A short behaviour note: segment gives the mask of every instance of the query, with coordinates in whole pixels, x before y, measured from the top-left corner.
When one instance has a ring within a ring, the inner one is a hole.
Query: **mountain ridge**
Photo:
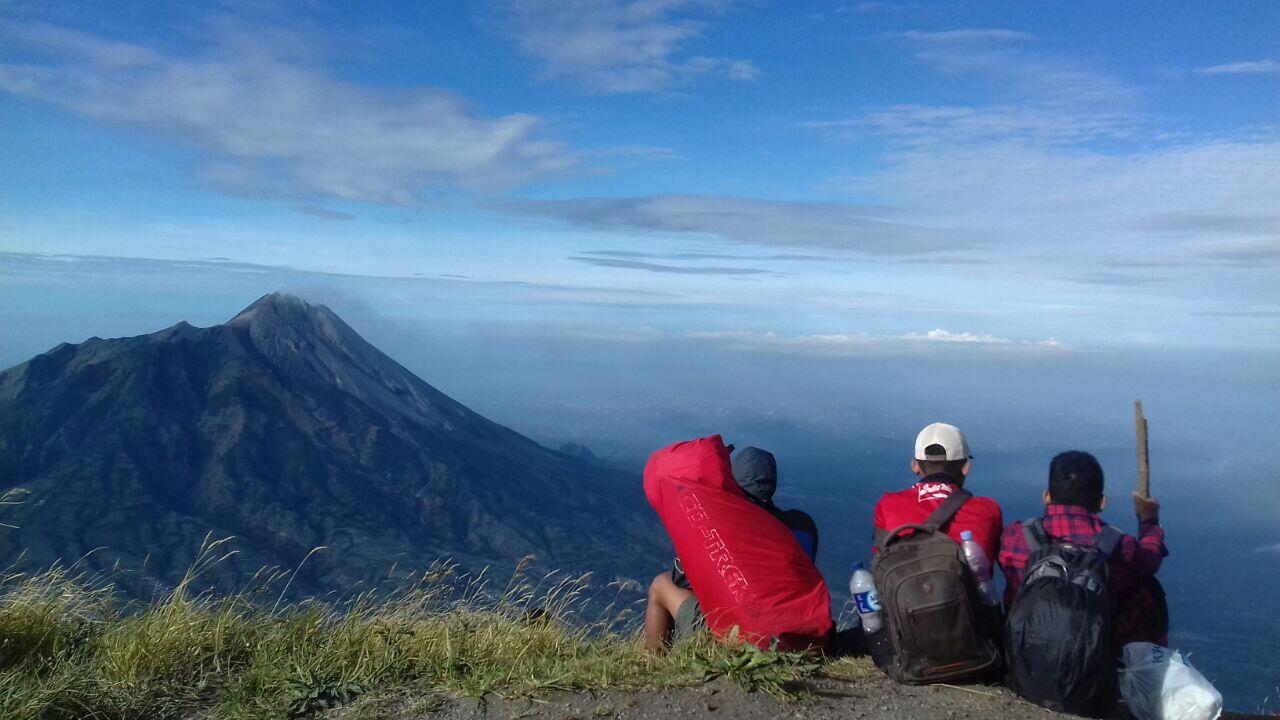
[[[205,535],[236,536],[240,554],[210,578],[212,584],[232,582],[266,566],[295,567],[318,545],[330,548],[309,562],[298,587],[317,593],[373,582],[392,567],[421,566],[438,557],[452,557],[469,566],[512,563],[529,554],[566,569],[606,569],[623,576],[642,571],[641,557],[664,550],[634,475],[549,449],[466,408],[372,346],[330,309],[284,293],[270,293],[222,324],[200,329],[184,321],[148,335],[61,345],[0,373],[0,491],[23,487],[30,495],[9,517],[21,529],[0,535],[0,557],[32,567],[58,559],[69,562],[96,547],[107,547],[85,563],[97,572],[119,564],[156,585],[173,584]]]

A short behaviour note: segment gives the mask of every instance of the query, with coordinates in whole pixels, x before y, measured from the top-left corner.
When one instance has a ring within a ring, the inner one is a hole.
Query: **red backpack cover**
[[[644,486],[647,499],[661,518],[714,636],[723,639],[735,625],[741,638],[765,649],[775,637],[781,650],[802,650],[825,645],[832,630],[829,592],[822,577],[790,530],[766,510],[750,501],[732,477],[729,451],[719,435],[674,444],[652,453],[644,471]]]

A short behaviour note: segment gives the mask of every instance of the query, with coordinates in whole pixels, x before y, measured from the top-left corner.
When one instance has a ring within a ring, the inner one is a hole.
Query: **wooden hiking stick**
[[[1141,400],[1135,400],[1134,404],[1137,441],[1138,473],[1137,492],[1144,497],[1150,497],[1149,492],[1150,474],[1148,448],[1148,428],[1147,421],[1144,415]]]

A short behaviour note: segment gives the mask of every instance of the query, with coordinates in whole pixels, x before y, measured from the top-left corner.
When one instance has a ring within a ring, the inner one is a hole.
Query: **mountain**
[[[260,299],[223,325],[199,329],[183,322],[150,335],[64,344],[0,374],[0,491],[17,490],[25,496],[1,518],[18,529],[0,528],[0,561],[34,569],[60,559],[91,572],[109,572],[137,595],[179,580],[206,535],[235,537],[237,555],[207,571],[205,585],[228,588],[268,565],[289,570],[302,564],[293,589],[311,593],[356,589],[398,570],[423,569],[436,558],[451,557],[468,566],[511,564],[530,553],[548,566],[635,576],[662,564],[668,551],[636,476],[581,457],[551,450],[470,410],[429,385],[365,341],[328,308],[275,292]]]

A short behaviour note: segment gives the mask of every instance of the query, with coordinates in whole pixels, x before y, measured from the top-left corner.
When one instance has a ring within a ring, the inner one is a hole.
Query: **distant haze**
[[[1099,348],[1075,352],[938,336],[874,342],[854,338],[781,345],[766,335],[722,338],[686,333],[604,327],[588,332],[556,325],[557,318],[572,321],[572,301],[556,289],[490,286],[468,282],[386,282],[204,267],[177,270],[164,263],[140,270],[129,263],[64,261],[4,256],[8,277],[41,286],[46,303],[17,307],[0,357],[15,361],[52,346],[58,333],[70,340],[153,331],[185,316],[199,325],[221,321],[271,282],[329,304],[366,338],[435,386],[496,421],[554,447],[572,441],[638,472],[648,452],[677,439],[722,432],[730,442],[768,447],[779,456],[782,504],[798,504],[815,514],[825,537],[821,567],[838,592],[850,562],[868,553],[870,508],[881,492],[910,483],[907,467],[914,432],[939,418],[964,427],[976,454],[973,489],[999,498],[1010,520],[1035,512],[1051,454],[1071,447],[1093,451],[1104,462],[1113,503],[1105,516],[1125,528],[1131,523],[1126,497],[1135,473],[1131,401],[1143,398],[1152,429],[1153,491],[1163,500],[1173,553],[1167,568],[1177,643],[1201,651],[1200,664],[1228,690],[1231,706],[1249,709],[1262,698],[1274,668],[1257,664],[1253,643],[1265,648],[1280,638],[1242,639],[1229,633],[1270,625],[1260,607],[1247,602],[1276,578],[1280,484],[1275,464],[1252,462],[1279,400],[1280,371],[1268,353],[1246,350]],[[1207,621],[1198,607],[1204,591],[1196,573],[1205,573],[1221,598]],[[530,302],[548,321],[529,321]],[[173,282],[173,273],[190,273],[185,287]],[[144,287],[146,300],[132,299]]]

